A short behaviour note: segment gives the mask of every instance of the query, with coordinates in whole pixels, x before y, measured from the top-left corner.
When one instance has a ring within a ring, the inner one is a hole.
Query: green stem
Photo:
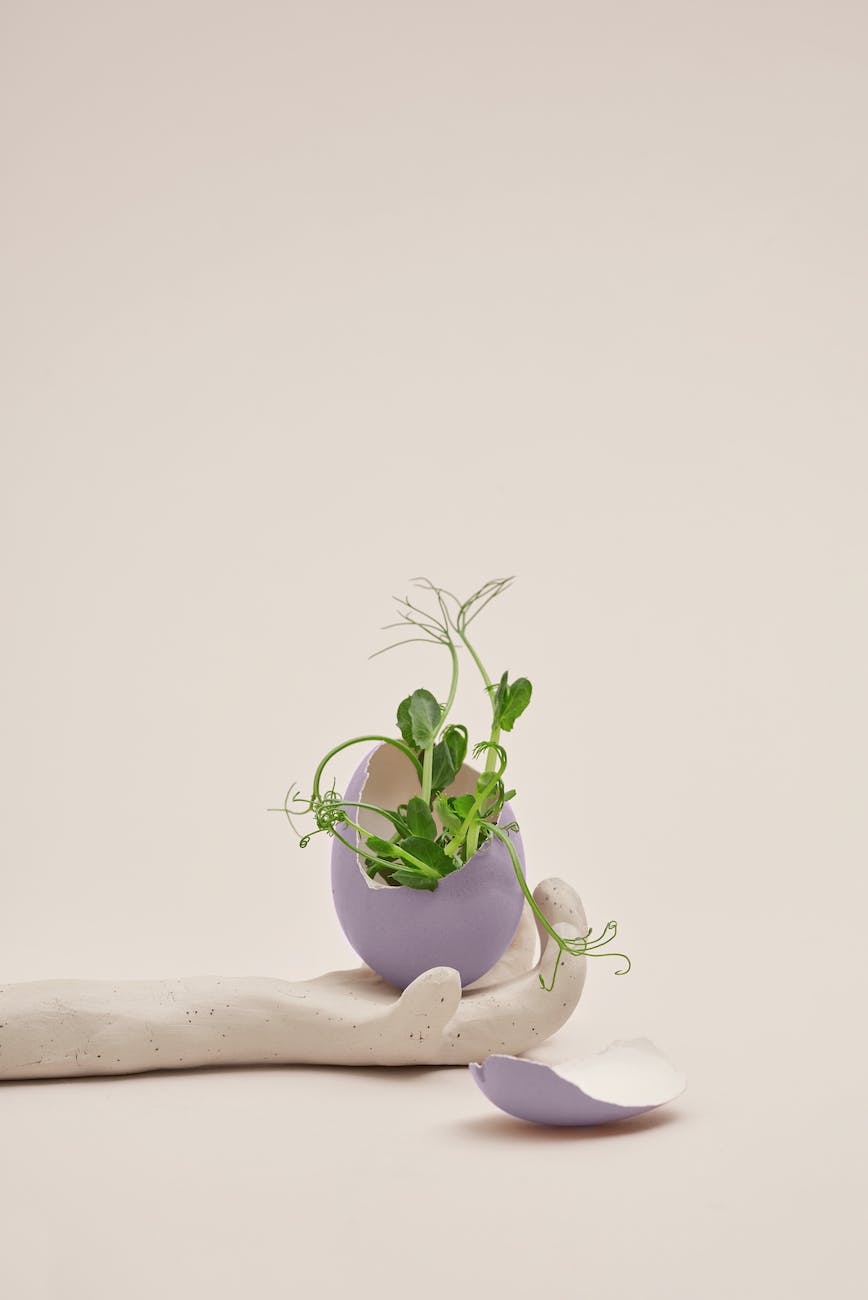
[[[479,824],[475,824],[469,832],[467,842],[468,856],[472,856],[478,849]],[[497,761],[497,751],[489,748],[487,755],[484,773],[493,772]],[[490,742],[498,745],[500,736],[500,727],[492,726]]]
[[[496,825],[491,826],[492,833],[506,844],[518,882],[529,905],[545,931],[555,940],[562,952],[565,946],[565,940],[553,928],[538,906],[530,890],[521,867],[514,845],[509,835]]]
[[[518,882],[527,901],[542,927],[555,942],[559,950],[550,985],[546,985],[542,975],[539,975],[539,982],[546,991],[552,991],[561,961],[561,953],[575,957],[586,956],[618,956],[627,961],[627,967],[615,974],[627,974],[632,966],[629,957],[622,953],[613,953],[601,954],[591,950],[601,946],[613,939],[618,928],[614,922],[609,922],[595,942],[589,945],[590,929],[585,935],[570,939],[566,939],[557,933],[538,907],[525,878],[513,844],[508,835],[496,825],[492,825],[491,831],[506,844]]]
[[[363,802],[347,801],[341,800],[338,806],[345,808],[355,808],[370,811],[383,817],[388,820],[399,834],[406,835],[409,829],[393,811]]]
[[[422,797],[426,804],[430,805],[433,774],[433,741],[432,744],[425,748],[423,752],[423,760],[421,781],[422,787]]]
[[[421,873],[431,878],[440,879],[439,873],[396,843],[392,845],[394,853],[410,863]],[[358,834],[367,835],[368,833],[364,828],[346,818],[346,824],[355,830]],[[355,851],[371,858],[376,855],[365,853],[361,846]],[[388,864],[394,869],[394,863]],[[378,862],[384,860],[377,858]]]
[[[476,650],[467,637],[463,627],[457,625],[456,630],[464,645],[472,657],[483,680],[488,697],[493,706],[491,690],[492,682]],[[479,829],[478,825],[472,825],[467,837],[467,860],[478,850]],[[496,760],[496,751],[489,750],[486,761],[484,772],[493,771]],[[493,726],[489,737],[492,743],[498,744],[500,736],[500,727]]]
[[[379,867],[393,871],[395,867],[395,863],[382,858],[372,853],[364,854]],[[361,852],[358,846],[352,844],[335,829],[333,829],[334,836],[346,847],[353,853],[356,854]]]
[[[412,762],[421,782],[422,776],[422,768],[416,756],[411,749],[402,742],[390,737],[379,735],[364,735],[344,742],[330,750],[321,761],[316,770],[313,780],[313,798],[320,798],[319,784],[323,770],[329,761],[340,752],[351,745],[368,741],[380,741],[391,745],[401,751]]]
[[[466,833],[468,852],[466,858],[467,862],[478,847],[479,822],[474,822],[478,809],[490,793],[501,774],[494,774],[494,780],[487,785],[476,797],[459,829],[445,847],[444,852],[449,856],[454,856]],[[470,848],[472,835],[474,841],[472,851]]]
[[[454,702],[457,690],[459,675],[459,662],[456,647],[450,638],[448,646],[452,662],[452,673],[449,694],[441,714],[437,730],[438,735],[442,730]]]
[[[476,823],[469,832],[467,841],[468,857],[476,852],[478,844],[479,827]],[[487,753],[484,773],[494,772],[498,756],[496,749],[490,748]],[[500,734],[500,728],[493,725],[490,734],[490,744],[495,745],[499,744]]]
[[[492,683],[475,649],[469,640],[461,627],[457,627],[458,634],[474,661],[483,679],[487,691]]]

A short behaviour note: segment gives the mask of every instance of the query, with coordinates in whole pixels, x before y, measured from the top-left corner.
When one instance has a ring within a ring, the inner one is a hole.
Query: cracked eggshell
[[[686,1080],[648,1039],[613,1042],[599,1054],[553,1066],[525,1058],[506,1055],[492,1055],[482,1063],[470,1063],[469,1070],[478,1087],[495,1106],[517,1118],[538,1124],[560,1126],[590,1126],[634,1117],[672,1101],[685,1090]]]
[[[434,891],[420,891],[404,886],[389,886],[369,878],[356,854],[335,838],[332,843],[331,878],[335,909],[345,935],[362,960],[392,985],[404,989],[424,971],[443,965],[457,970],[463,987],[482,977],[500,959],[515,935],[525,902],[508,850],[502,842],[490,838],[461,869],[442,879]],[[395,747],[381,743],[367,754],[347,784],[343,798],[394,808],[418,791],[415,775],[406,758]],[[477,773],[465,765],[446,793],[459,794],[474,791]],[[367,830],[388,835],[392,828],[381,816],[359,809],[358,821]],[[509,832],[523,868],[524,856],[520,834]],[[502,810],[498,824],[507,825],[515,816],[508,803]],[[358,833],[348,829],[346,839],[357,844]]]

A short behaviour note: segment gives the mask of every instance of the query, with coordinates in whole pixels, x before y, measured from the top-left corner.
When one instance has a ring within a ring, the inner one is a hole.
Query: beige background
[[[598,962],[575,1020],[549,1051],[595,1050],[613,1038],[647,1033],[690,1075],[690,1091],[668,1120],[629,1132],[567,1136],[518,1127],[492,1111],[464,1072],[234,1071],[0,1088],[0,1291],[10,1300],[180,1297],[525,1295],[558,1287],[604,1300],[854,1297],[861,1288],[863,1045],[866,693],[866,10],[858,1],[621,3],[7,3],[2,13],[3,254],[2,569],[3,616],[0,979],[254,973],[303,977],[352,960],[331,913],[324,843],[301,855],[281,819],[265,813],[337,738],[386,725],[406,690],[447,680],[436,651],[414,646],[369,662],[398,591],[419,571],[465,591],[492,575],[517,573],[515,587],[478,627],[491,667],[531,675],[537,694],[510,747],[532,879],[560,872],[580,889],[595,922],[616,916],[636,968],[625,980]],[[479,735],[484,707],[469,677],[460,712]]]

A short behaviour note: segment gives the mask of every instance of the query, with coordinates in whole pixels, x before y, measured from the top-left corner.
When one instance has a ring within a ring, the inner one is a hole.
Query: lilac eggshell
[[[638,1116],[671,1101],[685,1089],[684,1079],[649,1042],[639,1040],[634,1043],[616,1043],[599,1056],[576,1063],[577,1067],[588,1066],[585,1085],[581,1086],[558,1073],[558,1068],[534,1060],[506,1055],[492,1055],[483,1063],[471,1063],[469,1068],[476,1085],[496,1107],[517,1118],[542,1125],[557,1126],[591,1126]],[[619,1070],[620,1079],[612,1077],[608,1088],[603,1069],[608,1055]],[[632,1071],[634,1077],[630,1080],[626,1071]]]
[[[441,879],[435,891],[419,891],[405,886],[372,888],[356,854],[335,838],[332,843],[331,878],[336,913],[346,937],[363,961],[391,984],[403,990],[426,970],[444,965],[458,970],[462,985],[471,984],[498,962],[515,935],[525,900],[506,845],[492,838],[459,870]],[[367,778],[369,761],[382,746],[378,745],[363,759],[345,788],[344,798],[349,801],[359,800]],[[524,870],[523,846],[518,831],[509,833]],[[498,824],[507,824],[515,818],[511,807],[504,804]],[[344,837],[357,844],[358,834],[350,829]]]

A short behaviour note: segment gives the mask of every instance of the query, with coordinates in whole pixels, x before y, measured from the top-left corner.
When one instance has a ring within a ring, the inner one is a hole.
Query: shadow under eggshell
[[[525,901],[506,845],[491,837],[461,869],[443,878],[433,892],[388,886],[367,876],[357,855],[337,839],[332,843],[331,876],[334,907],[347,939],[364,962],[395,987],[404,989],[424,971],[444,965],[457,969],[463,987],[482,977],[500,959],[515,935]],[[345,788],[344,800],[363,801],[394,808],[418,791],[418,783],[406,757],[393,747],[381,743],[367,754]],[[447,793],[464,793],[474,789],[477,773],[465,765]],[[389,824],[376,814],[360,810],[357,821],[369,831],[389,834]],[[524,856],[520,834],[509,832],[523,870]],[[512,808],[505,804],[498,823],[505,826],[515,819]],[[357,843],[357,833],[349,829],[344,837]]]
[[[494,1054],[481,1063],[471,1063],[469,1069],[475,1083],[494,1106],[517,1118],[542,1125],[557,1126],[591,1126],[638,1116],[674,1100],[686,1087],[685,1079],[649,1040],[616,1041],[599,1054],[553,1066],[525,1058]]]

